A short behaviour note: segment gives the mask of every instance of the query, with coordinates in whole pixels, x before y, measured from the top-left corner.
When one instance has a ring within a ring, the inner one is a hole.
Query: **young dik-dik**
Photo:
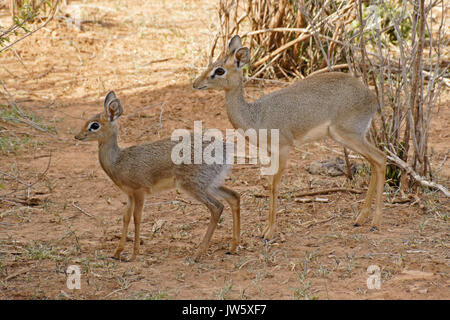
[[[240,198],[239,194],[223,186],[223,182],[231,168],[226,162],[209,164],[174,164],[171,157],[172,149],[177,143],[168,139],[160,140],[152,143],[137,145],[122,149],[117,144],[118,129],[117,122],[123,111],[122,106],[112,90],[106,96],[104,103],[104,112],[95,115],[86,122],[75,138],[82,141],[97,140],[99,147],[99,160],[103,169],[111,179],[128,197],[128,207],[123,216],[123,227],[120,240],[113,257],[119,259],[126,241],[128,226],[133,214],[135,229],[134,249],[130,260],[133,261],[139,253],[140,239],[140,226],[145,193],[155,193],[177,187],[183,190],[197,200],[206,205],[210,212],[211,218],[205,235],[195,256],[196,261],[207,249],[212,235],[216,227],[224,207],[217,198],[225,199],[231,207],[233,219],[233,235],[230,253],[234,252],[239,242],[240,236]],[[223,153],[226,158],[226,146],[223,142]]]
[[[230,41],[228,47],[219,59],[210,65],[193,83],[195,89],[221,89],[225,91],[225,101],[228,117],[233,126],[245,130],[252,128],[258,132],[261,129],[279,129],[279,150],[270,150],[279,154],[279,171],[269,178],[270,195],[268,223],[262,235],[265,239],[271,239],[274,235],[279,182],[286,165],[290,149],[296,141],[301,144],[328,137],[361,154],[371,163],[371,176],[367,194],[361,211],[355,222],[355,226],[362,224],[368,218],[372,201],[375,194],[375,211],[371,230],[378,229],[380,222],[385,171],[385,155],[366,140],[366,133],[377,108],[377,97],[357,79],[347,74],[332,72],[309,77],[280,90],[271,93],[251,103],[247,102],[244,98],[242,67],[250,61],[250,50],[242,45],[240,37],[236,35]]]

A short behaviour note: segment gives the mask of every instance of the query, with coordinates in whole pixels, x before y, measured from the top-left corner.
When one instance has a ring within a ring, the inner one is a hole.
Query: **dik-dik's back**
[[[112,180],[120,186],[122,185],[136,189],[142,188],[149,193],[154,193],[194,183],[207,189],[211,190],[221,184],[224,180],[217,181],[220,177],[225,178],[232,166],[226,164],[226,144],[222,143],[222,150],[224,157],[223,164],[174,164],[172,157],[172,150],[178,142],[168,138],[158,141],[134,146],[120,150],[114,162],[114,171],[110,173],[104,168]],[[191,154],[194,154],[194,148],[192,143],[191,148]],[[203,149],[208,145],[204,142]],[[191,135],[191,141],[193,141],[193,135]]]
[[[333,124],[339,124],[343,126],[349,126],[362,134],[366,131],[367,127],[377,108],[377,99],[375,94],[364,86],[362,82],[347,74],[334,72],[312,76],[297,82],[281,90],[273,92],[251,103],[253,109],[259,110],[259,118],[256,122],[256,128],[279,128],[282,135],[289,140],[301,139],[306,141],[311,140],[304,136],[314,130],[319,130],[321,126],[326,127]]]

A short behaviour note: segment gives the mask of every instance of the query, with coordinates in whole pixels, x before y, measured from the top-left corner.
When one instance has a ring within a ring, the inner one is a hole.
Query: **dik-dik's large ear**
[[[239,69],[243,67],[245,65],[250,61],[250,52],[249,48],[245,47],[241,47],[237,49],[234,54],[234,59],[236,67]]]
[[[106,96],[104,101],[105,113],[109,121],[113,121],[117,119],[123,113],[123,109],[119,99],[118,99],[113,91],[109,91]]]
[[[106,113],[107,117],[110,122],[114,121],[118,118],[120,117],[123,112],[123,109],[120,100],[116,98],[116,99],[109,101],[107,106],[106,109]]]
[[[117,99],[117,98],[114,92],[113,91],[109,91],[105,97],[104,104],[105,110],[106,112],[106,109],[109,103],[110,102],[115,99]]]
[[[236,50],[242,47],[242,43],[241,39],[239,35],[234,35],[229,42],[228,48],[229,52],[234,54]]]

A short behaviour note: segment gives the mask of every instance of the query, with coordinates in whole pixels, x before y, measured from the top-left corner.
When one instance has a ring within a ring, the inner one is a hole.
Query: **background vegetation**
[[[438,188],[448,196],[450,195],[445,188],[432,182],[436,180],[429,158],[428,135],[431,118],[439,112],[436,108],[442,88],[449,86],[448,57],[442,56],[449,40],[443,18],[447,9],[442,1],[420,1],[397,0],[382,1],[372,0],[334,1],[303,0],[299,1],[281,0],[263,0],[257,1],[221,0],[218,11],[220,24],[211,46],[210,57],[214,58],[218,47],[224,47],[233,34],[241,34],[245,39],[245,44],[251,48],[252,60],[246,72],[250,80],[271,79],[301,79],[309,75],[335,70],[349,72],[359,77],[376,91],[379,101],[379,119],[373,122],[370,134],[377,146],[388,154],[387,181],[392,186],[402,186],[404,190],[418,184],[428,187]],[[440,19],[435,18],[438,11],[443,12]]]

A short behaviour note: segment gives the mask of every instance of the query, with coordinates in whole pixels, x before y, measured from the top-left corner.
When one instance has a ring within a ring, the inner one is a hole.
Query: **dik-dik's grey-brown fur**
[[[171,157],[172,149],[178,142],[165,139],[150,143],[132,146],[124,149],[120,148],[117,143],[118,128],[116,123],[123,110],[120,102],[112,91],[106,95],[104,103],[104,112],[97,114],[87,121],[75,138],[79,140],[97,140],[99,147],[99,159],[101,166],[114,183],[128,196],[128,207],[123,216],[123,227],[120,240],[114,255],[118,260],[125,244],[129,223],[133,214],[135,229],[134,250],[130,260],[135,260],[139,253],[140,239],[140,225],[145,193],[156,193],[178,187],[196,199],[206,205],[212,215],[205,235],[195,257],[196,261],[207,250],[211,237],[216,227],[223,209],[223,205],[217,198],[225,199],[231,207],[233,218],[233,236],[230,252],[234,252],[239,242],[240,236],[240,199],[239,194],[223,186],[223,182],[231,167],[227,162],[208,164],[174,164]],[[226,156],[226,145],[223,144],[224,160]],[[207,147],[205,142],[203,148]]]
[[[225,91],[225,102],[229,120],[235,128],[248,129],[279,129],[279,150],[270,150],[279,154],[279,165],[278,172],[269,178],[270,191],[268,224],[263,233],[263,237],[270,239],[274,236],[278,189],[278,185],[287,162],[289,151],[295,142],[302,144],[326,137],[330,137],[347,147],[361,154],[370,162],[372,171],[369,187],[362,210],[354,225],[361,225],[366,219],[370,211],[373,197],[375,193],[375,212],[372,224],[372,230],[378,227],[380,222],[385,170],[385,155],[366,140],[366,133],[377,108],[377,99],[374,93],[364,86],[362,82],[348,74],[333,72],[308,77],[278,91],[273,92],[251,103],[244,100],[244,91],[242,67],[250,61],[250,53],[248,47],[243,47],[239,36],[234,36],[230,41],[228,47],[219,59],[208,67],[194,82],[193,87],[197,89],[221,89]]]

